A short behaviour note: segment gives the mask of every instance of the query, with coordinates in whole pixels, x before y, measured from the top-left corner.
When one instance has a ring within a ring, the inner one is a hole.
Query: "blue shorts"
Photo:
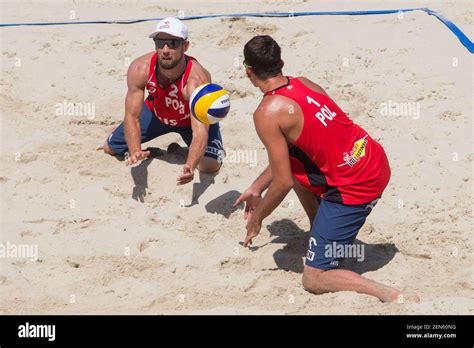
[[[141,143],[147,142],[159,136],[172,132],[180,134],[184,142],[185,142],[188,147],[191,143],[193,136],[191,127],[175,127],[163,124],[152,112],[144,102],[140,117],[141,139]],[[208,141],[204,156],[213,158],[221,162],[224,155],[224,150],[219,125],[218,123],[209,126]],[[110,135],[107,141],[110,148],[118,155],[124,155],[128,148],[124,134],[124,125],[123,121]]]
[[[306,257],[306,265],[315,268],[326,270],[338,268],[341,261],[346,258],[355,258],[362,262],[366,256],[362,254],[366,251],[353,243],[359,231],[364,224],[368,216],[380,197],[375,200],[366,204],[360,205],[346,205],[339,203],[321,200],[317,214],[313,222],[310,235],[309,246]]]

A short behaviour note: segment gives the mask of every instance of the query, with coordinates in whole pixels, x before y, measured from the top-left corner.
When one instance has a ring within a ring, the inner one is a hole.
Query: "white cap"
[[[186,40],[188,37],[188,29],[184,23],[177,18],[169,17],[170,18],[165,18],[160,21],[157,25],[155,31],[149,35],[149,38],[153,38],[160,33],[166,33]]]

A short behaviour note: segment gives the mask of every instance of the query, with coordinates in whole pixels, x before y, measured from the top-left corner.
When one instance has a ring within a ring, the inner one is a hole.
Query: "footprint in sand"
[[[82,219],[78,220],[71,220],[69,221],[61,220],[57,223],[56,228],[53,234],[57,234],[65,230],[66,227],[71,225],[76,226],[77,226],[82,229],[87,228],[93,224],[93,221],[90,219]]]
[[[160,240],[151,238],[152,239],[149,239],[140,243],[138,247],[139,252],[143,252],[146,249],[150,247],[150,244],[160,242],[158,241]]]
[[[85,170],[81,170],[77,173],[82,176],[88,176],[101,177],[105,177],[109,176],[103,173],[97,172],[95,172],[87,169]]]
[[[68,265],[74,268],[79,268],[80,266],[81,265],[77,262],[67,259],[66,262]]]
[[[37,154],[26,152],[28,153],[23,153],[16,157],[17,161],[17,162],[25,164],[26,163],[32,162],[37,160],[38,156]]]

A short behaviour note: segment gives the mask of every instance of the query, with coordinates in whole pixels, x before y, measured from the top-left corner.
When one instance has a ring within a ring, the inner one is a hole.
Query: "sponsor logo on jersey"
[[[361,158],[365,157],[366,151],[366,147],[368,142],[367,137],[369,135],[365,135],[364,137],[355,141],[352,150],[348,153],[349,152],[344,152],[343,157],[344,163],[338,165],[338,167],[342,167],[343,166],[348,165],[352,167],[357,163],[358,163]]]

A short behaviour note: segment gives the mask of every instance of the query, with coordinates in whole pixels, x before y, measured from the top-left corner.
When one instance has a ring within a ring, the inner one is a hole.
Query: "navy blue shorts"
[[[141,143],[147,142],[159,136],[172,132],[180,134],[184,142],[185,142],[188,147],[191,143],[193,135],[191,127],[175,127],[163,124],[159,120],[152,112],[144,102],[140,117],[141,139]],[[224,150],[219,125],[219,123],[209,126],[208,141],[204,156],[213,158],[221,162],[224,155]],[[124,134],[124,126],[122,122],[110,135],[107,141],[110,148],[118,155],[124,155],[128,149]]]
[[[312,225],[308,251],[306,257],[306,265],[315,268],[326,270],[338,268],[341,261],[346,258],[356,258],[360,261],[364,261],[364,254],[365,250],[359,246],[353,245],[355,239],[359,231],[365,222],[372,209],[380,198],[366,204],[360,205],[344,205],[344,204],[321,200],[317,214]]]

